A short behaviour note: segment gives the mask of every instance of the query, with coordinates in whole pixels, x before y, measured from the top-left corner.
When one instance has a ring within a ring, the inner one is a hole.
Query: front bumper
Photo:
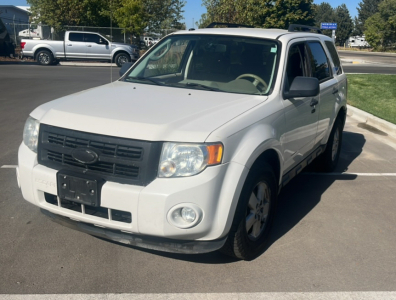
[[[57,197],[56,170],[37,164],[37,156],[22,143],[19,149],[17,175],[23,196],[28,201],[46,211],[57,216],[62,220],[66,220],[79,230],[83,231],[109,239],[141,247],[166,251],[189,253],[200,253],[212,251],[221,247],[230,228],[241,189],[248,171],[244,166],[236,163],[230,163],[208,168],[198,175],[184,178],[156,179],[147,186],[136,186],[108,181],[102,186],[101,207],[105,212],[106,217],[90,214],[85,210],[77,211],[63,206],[60,200],[49,202],[47,196]],[[190,228],[180,228],[169,222],[169,212],[180,205],[187,206],[191,205],[198,206],[202,212],[202,217],[197,225]],[[122,222],[112,217],[113,211],[130,213],[130,222]]]
[[[130,54],[131,60],[133,62],[138,60],[139,58],[139,54],[132,54],[134,53]]]
[[[82,222],[74,221],[68,218],[55,214],[41,208],[41,212],[55,222],[69,228],[102,238],[125,244],[147,249],[155,250],[173,253],[192,254],[208,253],[220,249],[224,244],[226,240],[226,237],[218,240],[208,241],[190,241],[169,239],[156,237],[135,235],[120,231],[97,227],[91,224]]]

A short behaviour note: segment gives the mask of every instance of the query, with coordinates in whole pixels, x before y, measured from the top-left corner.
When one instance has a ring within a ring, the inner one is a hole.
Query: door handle
[[[310,103],[311,108],[312,107],[315,106],[319,103],[317,99],[313,98],[311,102]]]
[[[87,47],[92,47],[92,45],[87,45]]]
[[[334,94],[338,93],[338,89],[337,88],[333,88],[332,94]]]
[[[67,44],[67,46],[72,46],[72,44]]]

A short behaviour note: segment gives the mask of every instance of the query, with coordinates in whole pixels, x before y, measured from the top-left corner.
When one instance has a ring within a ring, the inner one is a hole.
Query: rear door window
[[[335,73],[338,75],[342,74],[342,69],[340,60],[338,54],[334,45],[331,41],[325,41],[326,46],[329,51],[331,57],[334,64],[335,69]]]
[[[321,82],[325,81],[331,78],[331,74],[329,62],[326,55],[324,50],[320,42],[308,42],[308,45],[310,49],[311,55],[311,65],[312,73],[313,77],[316,77]]]
[[[83,42],[84,40],[84,34],[82,33],[70,33],[69,36],[69,40],[72,41],[79,42]]]

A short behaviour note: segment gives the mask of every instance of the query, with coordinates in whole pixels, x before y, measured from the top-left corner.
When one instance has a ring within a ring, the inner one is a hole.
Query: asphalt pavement
[[[390,53],[368,52],[338,50],[343,65],[344,71],[347,73],[376,74],[396,74],[396,53]]]
[[[368,299],[395,298],[396,294],[387,292],[396,290],[396,203],[395,199],[396,173],[396,139],[368,126],[348,116],[343,136],[342,152],[337,170],[331,174],[319,174],[313,167],[290,182],[280,194],[278,213],[268,249],[258,258],[249,262],[233,260],[216,252],[202,255],[177,255],[133,248],[103,240],[55,224],[40,213],[39,209],[24,200],[18,188],[13,167],[0,169],[0,267],[0,294],[90,294],[131,293],[137,295],[152,293],[174,299],[185,293],[193,297],[193,293],[251,293],[251,298],[265,299],[259,295],[297,295],[297,298],[270,298],[275,299],[342,299]],[[17,165],[17,148],[21,142],[23,125],[30,111],[44,102],[89,88],[110,82],[110,68],[24,65],[0,65],[0,141],[0,167]],[[113,68],[113,78],[117,78],[118,68]],[[221,294],[199,299],[213,299]],[[94,296],[90,299],[111,299]],[[230,295],[227,299],[238,299]]]

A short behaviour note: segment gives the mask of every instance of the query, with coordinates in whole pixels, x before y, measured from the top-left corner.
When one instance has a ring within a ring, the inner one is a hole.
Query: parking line
[[[17,165],[4,165],[2,166],[0,167],[2,168],[17,168]]]
[[[392,300],[396,300],[396,292],[272,292],[266,292],[262,293],[197,293],[185,294],[181,293],[175,294],[94,294],[60,294],[10,295],[11,294],[0,295],[0,300],[27,300],[67,300],[71,299],[86,300],[136,300],[150,299],[155,300],[173,300],[180,299],[203,300],[237,300],[241,299],[254,300],[298,300],[302,299],[307,300],[321,299],[332,300],[378,300],[383,299]]]
[[[350,173],[346,172],[340,173],[320,173],[310,172],[302,173],[302,174],[309,175],[313,175],[332,176],[358,176],[377,177],[396,177],[396,173]]]

